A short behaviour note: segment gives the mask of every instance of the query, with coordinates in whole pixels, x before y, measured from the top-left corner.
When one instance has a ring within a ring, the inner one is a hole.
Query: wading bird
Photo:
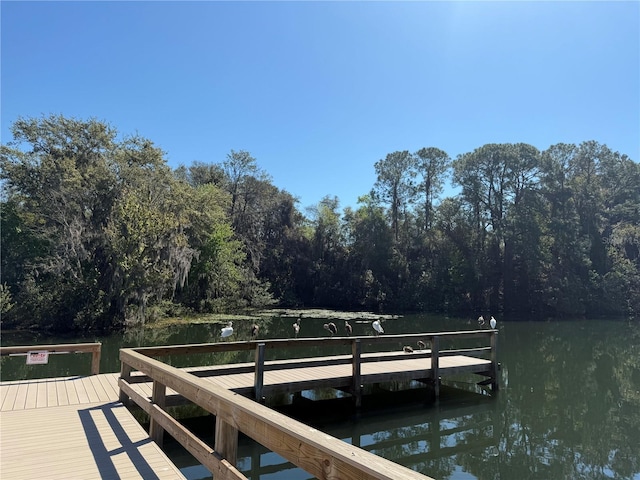
[[[375,335],[378,335],[385,332],[379,320],[376,320],[372,322],[372,326],[375,332]]]
[[[492,316],[491,315],[490,322],[490,327],[493,329],[495,329],[497,323],[496,319]]]
[[[221,333],[221,337],[224,338],[231,336],[233,333],[233,328],[231,320],[226,327],[222,328]]]
[[[337,334],[337,328],[335,324],[336,323],[331,322],[327,324],[322,325],[324,329],[329,331],[332,337],[335,334]]]
[[[352,326],[347,322],[349,321],[345,321],[345,329],[348,337],[352,335]]]
[[[295,338],[297,338],[300,330],[300,316],[294,324],[293,322],[293,327]]]

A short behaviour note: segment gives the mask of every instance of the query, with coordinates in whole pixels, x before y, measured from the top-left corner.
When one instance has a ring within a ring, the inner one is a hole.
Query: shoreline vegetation
[[[363,192],[356,207],[341,208],[339,198],[328,195],[316,205],[301,209],[295,196],[277,187],[249,151],[232,151],[222,160],[169,167],[166,154],[149,139],[134,135],[123,136],[105,122],[53,115],[18,119],[12,126],[12,140],[0,146],[0,209],[0,313],[3,327],[55,332],[116,332],[130,325],[158,322],[201,322],[218,313],[306,307],[331,311],[401,312],[465,315],[472,311],[542,318],[565,318],[611,316],[637,317],[640,312],[640,163],[591,139],[577,144],[557,143],[542,151],[527,143],[486,144],[453,158],[437,147],[392,152],[371,163],[377,177],[369,192]],[[448,184],[456,187],[456,195],[443,196]]]
[[[189,316],[169,317],[150,322],[144,324],[145,328],[160,328],[172,325],[201,324],[225,325],[230,321],[247,321],[245,322],[258,321],[278,317],[295,319],[300,318],[307,319],[311,318],[316,319],[320,319],[344,321],[372,321],[377,319],[390,320],[401,318],[403,315],[389,314],[378,314],[370,312],[348,312],[325,309],[275,309],[271,310],[262,310],[249,314],[205,314],[194,316]]]

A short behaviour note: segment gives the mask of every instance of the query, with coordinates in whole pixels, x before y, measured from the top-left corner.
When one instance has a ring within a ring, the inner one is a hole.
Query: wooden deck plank
[[[113,397],[110,397],[102,384],[100,380],[97,376],[93,375],[93,376],[88,377],[93,385],[96,392],[98,396],[100,402],[106,402],[110,401]]]
[[[15,396],[17,393],[17,385],[9,384],[3,384],[2,387],[3,390],[7,389],[6,390],[0,411],[11,411],[15,402]]]
[[[88,397],[90,402],[94,403],[100,401],[99,397],[91,380],[90,377],[82,377],[81,382]]]
[[[54,407],[59,405],[58,402],[57,389],[56,382],[46,382],[47,390],[47,407]]]
[[[69,380],[64,380],[59,382],[55,382],[56,392],[57,390],[58,406],[64,406],[69,405],[69,401],[66,386]]]
[[[0,389],[0,411],[3,405],[8,394],[8,388],[6,389]]]
[[[34,408],[37,406],[38,383],[29,383],[28,385],[27,396],[25,404],[25,409]]]
[[[81,379],[80,379],[76,382],[74,382],[75,387],[79,402],[79,404],[85,404],[90,402],[89,395],[88,393],[85,385]]]
[[[78,396],[77,385],[81,382],[75,381],[68,381],[65,385],[70,405],[77,405],[81,404],[79,394]]]
[[[38,382],[37,385],[37,395],[36,408],[46,407],[47,403],[47,386],[45,382]]]
[[[118,478],[123,480],[153,478],[163,480],[184,479],[178,468],[174,466],[156,444],[149,440],[147,434],[125,407],[117,403],[100,404],[74,405],[3,412],[0,445],[2,460],[0,464],[0,478],[23,480],[45,478],[53,480],[75,478],[91,479]]]
[[[17,408],[24,409],[26,402],[28,387],[28,383],[19,383],[13,409]]]

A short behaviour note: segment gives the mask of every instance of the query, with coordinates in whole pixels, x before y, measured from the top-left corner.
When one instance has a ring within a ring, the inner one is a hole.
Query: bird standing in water
[[[376,320],[372,322],[372,326],[375,332],[375,335],[378,335],[385,332],[379,320]]]
[[[300,330],[300,325],[301,317],[299,317],[295,323],[293,325],[294,332],[295,338],[297,338]]]
[[[337,333],[337,328],[335,324],[336,323],[331,322],[327,324],[322,325],[324,329],[329,331],[331,335],[332,336]]]
[[[347,322],[349,321],[345,321],[345,329],[348,337],[352,335],[352,326]]]
[[[490,327],[495,330],[497,322],[495,318],[492,316],[491,315],[490,322]]]
[[[233,328],[231,320],[226,327],[222,328],[221,333],[221,337],[224,338],[231,336],[233,333]]]

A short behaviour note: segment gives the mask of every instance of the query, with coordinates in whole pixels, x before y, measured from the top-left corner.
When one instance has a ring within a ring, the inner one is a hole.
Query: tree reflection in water
[[[349,397],[313,404],[311,399],[336,397],[332,391],[316,392],[297,399],[300,409],[292,414],[326,432],[439,480],[544,479],[640,479],[640,323],[605,320],[582,320],[558,322],[518,322],[500,318],[499,327],[500,392],[496,396],[464,394],[443,387],[439,405],[428,404],[425,389],[413,389],[404,394],[406,403],[394,392],[391,402],[372,403],[360,413],[353,412]],[[121,346],[215,342],[220,329],[213,325],[175,326],[147,335],[103,339],[102,371],[119,371],[118,350]],[[308,474],[290,465],[280,457],[241,437],[238,466],[253,480],[309,478]],[[478,328],[475,318],[466,320],[420,315],[388,320],[384,325],[386,334],[446,331]],[[210,474],[168,441],[168,453],[190,479],[210,478]],[[275,317],[261,323],[260,335],[264,338],[291,338],[291,319]],[[73,356],[62,356],[49,366],[59,365],[56,377],[68,371],[82,374]],[[229,353],[206,359],[214,363],[251,361],[251,352]],[[306,318],[304,336],[321,336],[326,318]],[[211,419],[191,421],[209,442],[213,431]],[[456,385],[483,392],[475,383],[480,378],[457,378]],[[15,363],[15,359],[2,358],[3,379],[8,379],[10,362]],[[14,374],[27,379],[32,373],[20,362]],[[170,359],[177,364],[198,364],[202,358]],[[250,336],[250,328],[239,328],[238,335]],[[43,338],[34,343],[56,343],[56,339]],[[33,342],[15,338],[11,344],[28,344]],[[385,387],[395,390],[405,386],[397,384]],[[291,398],[279,398],[277,403],[287,403]],[[295,352],[278,352],[285,358]]]

